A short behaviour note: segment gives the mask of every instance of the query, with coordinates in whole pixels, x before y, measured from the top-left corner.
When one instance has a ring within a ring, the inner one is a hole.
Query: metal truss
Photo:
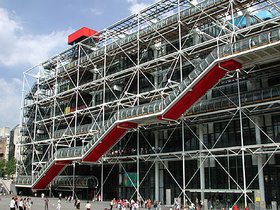
[[[21,147],[21,163],[17,171],[19,176],[25,175],[34,178],[58,150],[87,145],[106,124],[110,117],[124,109],[152,103],[169,96],[184,79],[188,77],[190,72],[201,64],[204,58],[214,50],[218,49],[219,63],[232,58],[242,64],[242,69],[230,73],[219,83],[224,84],[230,81],[240,87],[240,81],[264,76],[261,73],[272,74],[271,68],[275,62],[279,62],[279,41],[258,47],[252,47],[252,37],[279,29],[280,18],[279,1],[240,1],[216,0],[200,1],[196,4],[187,0],[161,0],[147,8],[116,23],[45,61],[24,72],[21,120],[24,126]],[[150,154],[141,154],[139,145],[136,154],[127,156],[109,157],[105,155],[95,164],[117,164],[125,171],[125,164],[136,163],[138,173],[140,161],[152,163],[143,180],[155,165],[160,163],[167,171],[182,193],[184,204],[192,199],[186,194],[190,181],[186,184],[185,175],[185,164],[190,160],[198,160],[200,164],[193,176],[200,172],[206,161],[213,159],[221,167],[231,181],[236,183],[241,195],[236,202],[243,196],[246,204],[253,201],[247,194],[251,183],[239,184],[219,161],[218,157],[242,157],[243,177],[246,181],[245,156],[268,154],[269,158],[262,166],[252,181],[254,181],[273,155],[278,153],[279,144],[270,136],[260,129],[269,139],[271,143],[245,145],[241,136],[241,145],[222,148],[216,147],[222,135],[216,138],[214,146],[209,148],[204,143],[202,137],[193,131],[196,140],[201,146],[199,150],[184,150],[165,153],[163,144],[161,150]],[[253,125],[255,121],[252,116],[279,113],[279,95],[266,100],[249,103],[241,102],[245,95],[239,89],[234,98],[223,93],[223,100],[231,102],[225,107],[219,107],[215,110],[203,110],[201,104],[212,103],[212,99],[207,98],[208,93],[187,111],[181,119],[174,121],[162,121],[155,117],[139,116],[133,121],[138,123],[138,128],[130,130],[132,134],[137,132],[137,142],[142,131],[183,128],[202,125],[212,122],[240,120],[240,129],[242,134],[242,119],[247,117]],[[182,185],[176,179],[164,161],[183,161]],[[235,44],[242,40],[250,42],[250,49],[238,50]],[[135,187],[136,196],[141,197],[141,179]],[[224,46],[233,46],[234,51],[228,54]],[[184,145],[184,132],[182,132],[182,145]],[[275,64],[274,68],[279,70],[279,65]],[[103,193],[103,183],[102,179],[101,192]],[[208,191],[204,188],[200,192]],[[220,89],[218,84],[215,88]]]

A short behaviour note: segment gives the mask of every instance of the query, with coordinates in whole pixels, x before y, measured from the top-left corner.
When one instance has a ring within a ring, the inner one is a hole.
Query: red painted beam
[[[54,178],[64,167],[65,165],[73,163],[72,162],[72,160],[69,160],[65,161],[58,161],[50,167],[50,168],[46,173],[45,175],[41,177],[41,178],[33,188],[34,189],[45,189],[47,186]]]
[[[233,60],[227,60],[229,61],[224,61],[219,64],[216,64],[198,83],[191,89],[193,90],[188,92],[171,108],[170,108],[168,112],[162,116],[157,117],[160,119],[164,119],[163,118],[176,120],[201,97],[211,88],[225,75],[227,71],[226,70],[230,71],[238,69],[239,69],[243,66],[238,62]]]
[[[116,126],[103,138],[102,143],[99,143],[83,160],[84,161],[90,162],[94,162],[98,160],[102,155],[120,139],[129,128],[133,128],[137,127],[137,123],[125,122],[123,123],[121,123],[117,126]]]
[[[137,123],[128,122],[124,122],[122,123],[121,123],[117,126],[119,127],[131,129],[129,128],[136,128],[137,127]]]

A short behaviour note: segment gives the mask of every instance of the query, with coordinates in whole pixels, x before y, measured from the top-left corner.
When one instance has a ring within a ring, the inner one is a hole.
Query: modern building
[[[275,0],[264,1],[246,0],[207,0],[194,2],[186,0],[161,0],[136,14],[128,17],[98,32],[87,28],[83,28],[69,36],[70,48],[31,68],[24,73],[22,108],[23,137],[21,141],[21,164],[19,164],[17,186],[19,190],[26,192],[30,189],[37,190],[50,190],[55,196],[59,193],[77,195],[86,199],[101,194],[102,199],[109,200],[113,198],[142,199],[153,199],[171,206],[176,198],[184,205],[204,201],[204,206],[211,205],[230,208],[234,205],[263,208],[280,202],[279,165],[280,103],[280,13],[279,2]]]

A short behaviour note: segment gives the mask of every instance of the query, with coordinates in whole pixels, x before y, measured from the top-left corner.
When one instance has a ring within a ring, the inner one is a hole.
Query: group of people
[[[110,150],[106,155],[107,157],[111,157],[126,156],[135,155],[137,154],[137,150],[134,148],[130,148],[132,149],[126,149]],[[161,147],[152,147],[150,148],[140,148],[140,152],[139,150],[140,155],[148,154],[157,153],[161,152]]]
[[[140,208],[140,207],[143,208],[159,210],[161,209],[161,202],[156,201],[152,202],[150,199],[138,201],[136,202],[132,199],[130,202],[126,199],[121,199],[117,200],[114,198],[110,203],[110,209],[116,208],[120,210],[128,210],[126,209],[136,210]]]
[[[22,198],[19,199],[16,195],[14,198],[13,196],[9,204],[10,210],[17,210],[15,209],[24,210],[30,210],[32,209],[33,201],[30,197]]]
[[[79,210],[81,207],[81,202],[77,197],[74,202],[74,204],[75,210]],[[62,205],[61,202],[61,194],[59,197],[58,203],[56,209],[57,210],[61,210]],[[91,210],[91,204],[89,202],[88,200],[85,206],[85,209],[87,210]],[[73,201],[72,196],[69,200],[69,197],[65,199],[67,203],[68,202],[71,202],[72,199]]]

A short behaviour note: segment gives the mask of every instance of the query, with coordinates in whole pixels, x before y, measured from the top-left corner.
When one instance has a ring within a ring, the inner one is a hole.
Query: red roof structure
[[[68,36],[68,43],[69,45],[73,45],[95,34],[98,34],[98,32],[94,30],[90,29],[86,27],[84,27],[82,28]]]

